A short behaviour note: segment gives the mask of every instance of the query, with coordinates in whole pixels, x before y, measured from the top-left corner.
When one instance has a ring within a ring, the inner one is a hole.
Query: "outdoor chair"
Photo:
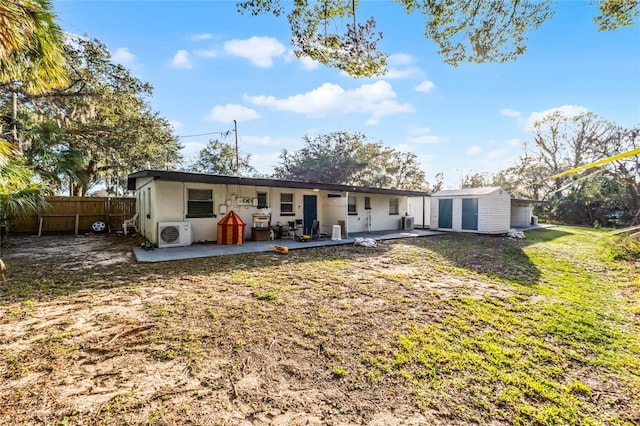
[[[128,235],[128,229],[130,226],[133,227],[136,233],[138,232],[137,223],[138,213],[137,213],[131,218],[123,221],[123,229],[124,235]]]
[[[312,238],[316,239],[320,237],[319,230],[319,220],[313,220],[310,234]]]
[[[289,221],[288,220],[287,225],[283,226],[283,228],[281,236],[282,239],[295,239],[295,222],[293,221]]]

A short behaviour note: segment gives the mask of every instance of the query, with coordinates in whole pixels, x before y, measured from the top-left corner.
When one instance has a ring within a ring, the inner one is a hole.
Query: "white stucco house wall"
[[[138,229],[151,243],[158,244],[158,231],[162,224],[170,222],[184,224],[190,228],[190,242],[211,242],[217,240],[217,224],[231,209],[246,222],[245,239],[250,240],[254,215],[269,210],[271,226],[284,225],[291,221],[302,221],[304,232],[309,233],[313,219],[320,222],[320,232],[331,235],[333,226],[343,222],[345,233],[401,229],[402,220],[415,208],[410,205],[409,198],[424,206],[423,199],[429,196],[426,192],[375,188],[258,178],[251,178],[170,171],[144,170],[128,175],[128,189],[134,192],[137,199]]]

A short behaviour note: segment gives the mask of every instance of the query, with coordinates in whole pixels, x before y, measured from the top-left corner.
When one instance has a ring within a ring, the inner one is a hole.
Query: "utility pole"
[[[236,160],[235,175],[239,177],[239,159],[238,146],[238,142],[237,123],[235,119],[233,120],[234,124],[235,142],[235,152]]]

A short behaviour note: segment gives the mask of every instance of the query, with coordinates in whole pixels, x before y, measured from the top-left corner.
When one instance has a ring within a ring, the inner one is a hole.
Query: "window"
[[[265,192],[258,192],[257,195],[257,200],[258,200],[257,204],[257,208],[261,209],[266,208],[268,208],[267,199],[267,193]]]
[[[293,216],[295,215],[293,207],[293,193],[280,193],[280,210],[281,216]]]
[[[188,189],[188,199],[187,218],[212,217],[214,216],[213,204],[213,194],[212,190],[206,189]]]
[[[351,215],[357,215],[357,201],[355,196],[349,196],[348,199],[348,214]]]
[[[396,198],[391,198],[393,199],[389,199],[389,215],[397,215],[399,214],[398,199]]]
[[[364,198],[364,202],[365,206],[364,205],[365,210],[370,210],[371,208],[370,196],[369,198],[368,196]]]

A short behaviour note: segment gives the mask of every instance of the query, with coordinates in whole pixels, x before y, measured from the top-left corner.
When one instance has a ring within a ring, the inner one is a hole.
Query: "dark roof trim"
[[[522,202],[524,202],[534,204],[544,204],[549,203],[546,201],[533,199],[519,198],[512,198],[511,201]]]
[[[127,188],[132,191],[136,189],[136,179],[141,178],[152,178],[155,180],[161,180],[183,182],[191,182],[217,184],[224,184],[288,188],[311,189],[316,189],[341,192],[351,192],[396,195],[409,196],[428,196],[429,193],[421,191],[399,190],[395,189],[369,188],[346,185],[306,182],[281,180],[261,178],[252,178],[229,176],[204,174],[172,171],[144,170],[133,173],[128,176]]]

